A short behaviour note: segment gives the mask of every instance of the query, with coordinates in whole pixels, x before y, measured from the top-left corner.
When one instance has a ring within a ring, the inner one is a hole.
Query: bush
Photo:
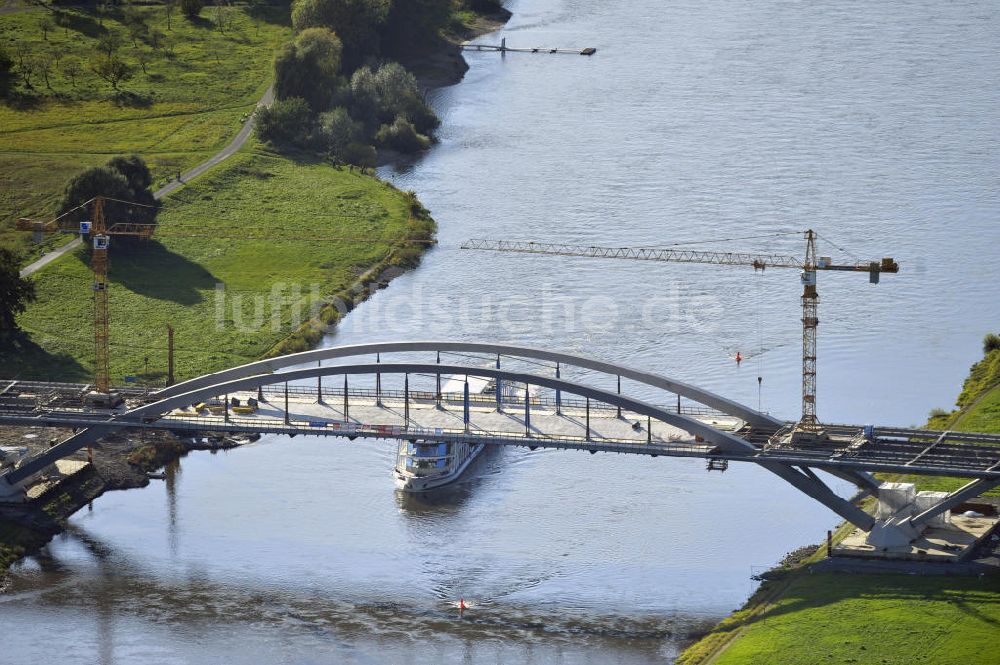
[[[358,142],[348,145],[341,158],[348,163],[363,167],[375,167],[377,159],[377,154],[374,146]]]
[[[430,140],[425,136],[417,132],[412,123],[402,116],[397,116],[393,123],[389,125],[382,125],[375,136],[379,145],[405,153],[411,153],[426,149],[430,146]]]
[[[272,104],[259,110],[255,128],[255,132],[259,139],[276,145],[289,144],[301,147],[307,147],[311,141],[313,121],[312,113],[308,104],[305,100],[299,97],[294,97],[289,99],[277,100]]]
[[[993,351],[1000,349],[1000,335],[993,333],[988,333],[983,340],[983,351],[985,355]]]
[[[275,92],[278,99],[301,97],[317,112],[329,108],[336,90],[340,83],[339,77],[342,43],[336,35],[326,28],[311,28],[303,31],[293,43],[285,46],[277,55],[274,62],[275,82]]]
[[[181,10],[188,18],[193,19],[199,16],[205,5],[205,0],[180,0],[180,6]]]

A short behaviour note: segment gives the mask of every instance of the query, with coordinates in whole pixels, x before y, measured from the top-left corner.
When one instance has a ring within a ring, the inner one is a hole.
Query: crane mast
[[[762,253],[724,252],[652,247],[605,247],[523,241],[472,239],[462,244],[462,249],[593,258],[612,258],[632,260],[743,266],[762,271],[767,268],[795,268],[801,270],[802,294],[802,406],[800,419],[795,429],[795,435],[823,439],[816,412],[817,338],[819,300],[816,275],[818,270],[861,272],[869,273],[870,283],[878,283],[880,273],[898,273],[898,264],[891,258],[883,258],[879,261],[861,262],[849,264],[833,264],[828,257],[817,257],[816,235],[812,229],[805,231],[806,251],[804,260],[792,256]]]

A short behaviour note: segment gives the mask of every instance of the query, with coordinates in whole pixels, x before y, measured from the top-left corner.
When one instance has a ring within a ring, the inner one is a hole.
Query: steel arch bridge
[[[205,432],[254,432],[413,440],[453,441],[673,457],[701,457],[716,465],[737,461],[757,463],[865,531],[890,530],[906,535],[939,514],[1000,484],[1000,437],[891,428],[831,427],[831,441],[814,445],[783,444],[778,433],[789,424],[693,385],[645,371],[581,356],[507,344],[419,341],[339,346],[267,359],[199,377],[153,393],[135,395],[128,409],[112,411],[83,408],[65,395],[81,394],[89,387],[61,384],[50,392],[64,397],[38,403],[30,410],[0,407],[0,424],[84,427],[79,433],[0,476],[0,496],[15,496],[24,483],[53,463],[117,429],[132,427]],[[869,474],[873,471],[965,476],[972,481],[933,507],[901,523],[884,524],[838,495],[815,473],[820,469],[856,485],[862,492],[874,494],[881,484]],[[469,376],[493,380],[493,395],[471,394]],[[231,398],[260,400],[255,413],[236,413],[230,408]],[[465,377],[463,391],[442,391],[442,377]],[[192,410],[192,405],[224,397],[215,414]],[[383,356],[434,354],[429,359],[383,362]],[[586,382],[561,377],[566,368],[588,373]],[[350,387],[360,376],[375,381],[375,389]],[[524,386],[518,394],[503,394],[503,385]],[[403,384],[402,390],[382,388],[388,378]],[[547,372],[518,370],[518,364],[544,368]],[[410,388],[413,383],[433,381],[432,388]],[[548,390],[548,396],[534,396],[531,387]],[[460,360],[442,364],[441,354]],[[614,380],[614,389],[599,387]],[[10,382],[1,397],[19,382]]]

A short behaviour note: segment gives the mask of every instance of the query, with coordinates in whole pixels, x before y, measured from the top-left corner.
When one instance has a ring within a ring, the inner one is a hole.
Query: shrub
[[[342,157],[345,162],[363,167],[375,167],[377,159],[377,154],[374,146],[359,142],[355,142],[347,146]]]
[[[376,135],[376,139],[380,145],[405,153],[411,153],[426,149],[430,144],[428,137],[418,133],[411,122],[402,116],[397,116],[392,124],[381,126]]]
[[[205,5],[204,0],[180,0],[180,7],[182,11],[189,19],[193,19],[199,16]]]
[[[985,355],[993,351],[1000,349],[1000,335],[993,333],[988,333],[983,340],[983,351]]]
[[[300,97],[294,97],[289,99],[277,100],[269,106],[259,110],[255,128],[256,135],[262,140],[276,145],[289,144],[305,148],[309,144],[312,134],[313,117],[308,103]]]

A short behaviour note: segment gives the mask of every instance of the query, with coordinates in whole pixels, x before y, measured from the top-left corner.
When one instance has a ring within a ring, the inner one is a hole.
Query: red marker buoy
[[[464,601],[464,598],[460,598],[459,605],[459,609],[463,611],[466,609],[466,605]]]
[[[735,357],[735,359],[738,364],[741,363],[742,359],[741,353],[738,351]]]

